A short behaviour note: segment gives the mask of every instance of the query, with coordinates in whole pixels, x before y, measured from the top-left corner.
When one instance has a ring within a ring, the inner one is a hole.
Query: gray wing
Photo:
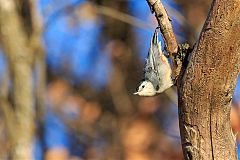
[[[158,48],[158,33],[155,29],[155,32],[151,41],[150,47],[149,49],[148,56],[146,60],[144,71],[144,79],[152,82],[153,85],[156,90],[158,90],[160,82],[158,73],[158,69],[161,64],[160,59],[160,54]]]

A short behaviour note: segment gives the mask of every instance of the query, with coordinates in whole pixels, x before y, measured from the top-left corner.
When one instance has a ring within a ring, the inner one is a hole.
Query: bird
[[[155,96],[156,94],[164,92],[166,89],[170,88],[173,84],[172,75],[172,71],[171,67],[167,58],[164,54],[161,47],[161,41],[158,40],[158,28],[156,28],[152,38],[151,39],[149,51],[148,50],[148,55],[145,61],[144,72],[144,77],[137,89],[137,92],[133,93],[136,95],[143,96]]]

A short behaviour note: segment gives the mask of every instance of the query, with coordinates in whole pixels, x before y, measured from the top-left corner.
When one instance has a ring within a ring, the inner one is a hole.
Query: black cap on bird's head
[[[152,82],[151,82],[147,80],[143,81],[142,81],[137,89],[137,92],[134,93],[134,95],[145,96],[152,96],[156,95],[156,90],[155,90],[153,85]]]

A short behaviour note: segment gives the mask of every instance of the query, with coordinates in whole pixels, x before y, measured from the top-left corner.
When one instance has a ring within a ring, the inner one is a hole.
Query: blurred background
[[[151,37],[157,25],[156,19],[151,13],[146,0],[51,0],[37,0],[33,6],[29,1],[21,1],[17,2],[18,12],[21,18],[26,36],[36,33],[36,37],[40,39],[38,44],[39,50],[30,55],[33,59],[31,76],[33,97],[32,103],[34,122],[31,153],[34,160],[155,160],[183,160],[179,133],[177,99],[175,86],[158,96],[145,98],[132,95],[142,78],[144,61],[147,55]],[[208,12],[211,1],[207,0],[192,1],[188,0],[162,0],[171,18],[178,43],[188,42],[192,47],[200,32]],[[11,138],[18,135],[18,131],[11,130],[14,126],[9,115],[14,111],[13,97],[14,91],[12,76],[12,65],[6,52],[6,47],[0,42],[0,97],[1,101],[0,116],[0,159],[6,160],[11,159],[12,142]],[[240,83],[238,83],[233,99],[231,120],[234,133],[240,132]],[[240,136],[238,135],[237,141],[240,148]]]

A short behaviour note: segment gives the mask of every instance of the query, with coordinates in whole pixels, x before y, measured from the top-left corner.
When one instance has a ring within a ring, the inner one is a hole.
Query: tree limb
[[[11,72],[13,82],[13,91],[14,115],[14,123],[15,128],[14,141],[14,145],[12,149],[12,159],[16,160],[23,159],[32,159],[32,140],[34,132],[34,120],[32,88],[32,70],[31,65],[33,56],[28,46],[28,38],[23,27],[20,17],[17,11],[16,2],[13,0],[4,1],[6,0],[0,0],[0,36],[2,44],[3,49],[7,56],[7,59],[11,68]]]
[[[44,48],[42,44],[43,22],[38,12],[37,6],[38,0],[29,0],[31,17],[32,27],[33,30],[30,39],[29,46],[32,51],[32,53],[36,53],[35,60],[35,66],[37,70],[36,99],[36,118],[39,123],[39,131],[43,132],[45,110],[45,106],[46,80],[46,72],[45,53]]]
[[[178,80],[178,93],[179,115],[179,120],[183,152],[185,160],[196,160],[194,159],[209,160],[219,159],[228,160],[237,160],[236,145],[236,138],[232,131],[230,121],[231,100],[236,83],[240,68],[240,16],[240,0],[213,0],[211,9],[198,41],[189,58],[189,61],[181,72],[181,76]],[[162,32],[168,53],[170,54],[173,64],[176,62],[172,56],[178,52],[177,42],[174,37],[168,16],[164,8],[159,0],[146,0],[155,14]],[[175,74],[179,75],[181,68],[175,64],[180,70],[175,70]]]
[[[149,5],[150,9],[151,9],[152,13],[155,13],[155,16],[158,22],[163,38],[166,50],[171,59],[172,63],[173,75],[173,79],[174,77],[175,81],[180,73],[181,68],[181,64],[178,64],[175,60],[174,56],[177,54],[178,48],[178,44],[175,37],[172,27],[170,20],[171,22],[171,20],[168,15],[165,8],[164,7],[160,0],[146,0]]]
[[[185,159],[218,160],[237,160],[236,145],[236,138],[233,134],[230,122],[230,115],[232,96],[237,81],[237,77],[239,73],[240,51],[240,16],[240,0],[213,0],[211,8],[199,39],[192,53],[186,70],[182,78],[178,89],[179,103],[179,120],[182,144]]]

